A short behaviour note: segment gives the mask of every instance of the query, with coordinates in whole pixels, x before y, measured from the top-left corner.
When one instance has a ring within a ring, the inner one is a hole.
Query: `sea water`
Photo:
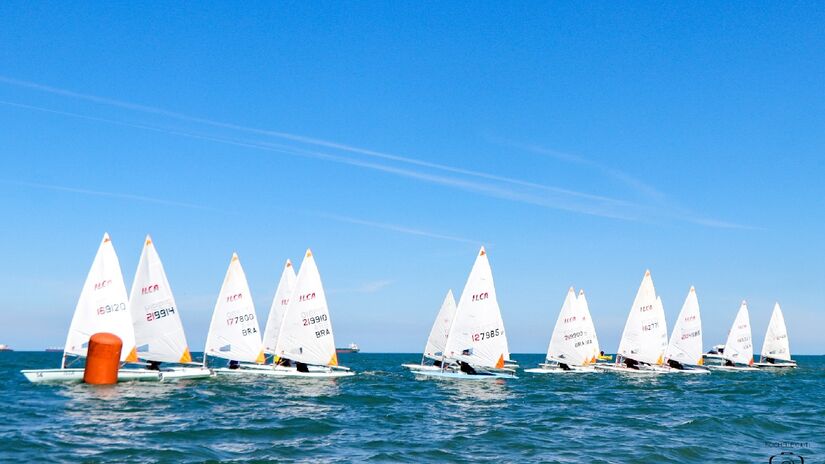
[[[777,454],[773,462],[823,462],[825,458],[825,356],[798,356],[798,370],[631,377],[610,373],[563,375],[519,374],[519,379],[490,381],[418,380],[399,364],[420,361],[420,354],[342,354],[339,362],[356,370],[357,376],[338,379],[280,379],[268,377],[226,377],[170,383],[126,383],[110,386],[75,384],[31,384],[19,373],[19,369],[59,367],[60,353],[0,352],[0,462],[62,461],[195,462],[213,461],[344,462],[549,462],[590,463],[733,462],[766,463]],[[542,360],[542,355],[513,355],[523,367],[532,367]]]

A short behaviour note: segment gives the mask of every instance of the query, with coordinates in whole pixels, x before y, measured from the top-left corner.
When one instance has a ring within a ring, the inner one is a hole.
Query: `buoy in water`
[[[96,333],[91,336],[89,341],[85,368],[84,371],[83,382],[90,384],[103,385],[116,384],[118,377],[118,372],[120,365],[120,358],[123,344],[121,339],[117,335],[110,333]]]

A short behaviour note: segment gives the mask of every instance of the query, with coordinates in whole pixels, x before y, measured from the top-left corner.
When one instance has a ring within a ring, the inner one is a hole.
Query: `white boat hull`
[[[597,372],[596,371],[594,366],[569,366],[569,369],[563,369],[558,366],[541,366],[535,368],[525,369],[524,372],[536,374],[568,374],[591,373]]]
[[[462,380],[482,380],[505,379],[517,379],[518,377],[512,373],[498,372],[493,372],[481,374],[470,374],[448,370],[441,370],[439,367],[434,370],[427,369],[423,370],[413,370],[412,372],[416,375],[437,378],[444,378]]]
[[[336,369],[324,366],[308,366],[309,372],[300,372],[294,367],[290,367],[266,365],[243,364],[241,368],[237,369],[222,368],[214,369],[215,373],[219,375],[233,375],[237,376],[248,375],[278,377],[296,377],[319,378],[331,378],[348,377],[356,374],[345,367]]]
[[[406,368],[413,371],[440,371],[441,369],[440,367],[432,365],[412,364],[402,364],[402,367]]]
[[[177,380],[200,379],[213,377],[214,373],[210,369],[203,367],[174,367],[172,368],[166,368],[161,370],[161,381],[173,381]]]
[[[29,370],[22,370],[21,372],[29,381],[34,383],[55,382],[83,382],[84,368],[70,368],[68,369],[51,369]],[[161,373],[158,371],[152,371],[145,369],[120,369],[118,372],[118,382],[135,381],[161,381]]]
[[[624,365],[610,364],[605,363],[603,364],[596,364],[594,367],[599,370],[609,372],[613,372],[622,374],[637,375],[658,375],[667,373],[667,369],[664,369],[648,367],[637,369],[628,368]]]
[[[760,362],[761,363],[754,363],[753,366],[763,369],[778,369],[797,368],[797,364],[794,362],[769,363],[764,363]]]
[[[759,371],[760,369],[755,367],[745,366],[737,366],[715,365],[706,365],[709,369],[721,371],[729,371],[733,372],[738,371]]]

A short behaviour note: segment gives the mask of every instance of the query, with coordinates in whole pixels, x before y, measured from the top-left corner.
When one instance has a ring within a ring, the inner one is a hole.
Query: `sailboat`
[[[296,275],[294,268],[290,260],[287,259],[280,277],[271,306],[263,337],[263,347],[265,355],[272,355],[274,360],[275,357],[277,342],[280,334],[285,314],[295,285]],[[266,364],[247,364],[241,366],[246,369],[268,370],[272,370],[272,365]]]
[[[753,364],[760,368],[797,368],[796,362],[791,359],[791,354],[789,344],[788,336],[783,314],[778,302],[776,302],[774,307],[761,351],[760,362]]]
[[[634,374],[657,374],[668,371],[662,367],[664,354],[668,343],[666,321],[661,299],[657,297],[649,269],[645,274],[630,310],[618,349],[615,363],[602,363],[594,365],[597,369]]]
[[[308,248],[294,283],[294,287],[284,314],[274,351],[277,365],[268,371],[260,370],[267,375],[309,377],[342,377],[354,375],[347,367],[339,366],[336,351],[330,314],[320,275],[312,252]]]
[[[465,286],[456,309],[453,322],[448,333],[441,360],[441,368],[436,370],[414,370],[414,374],[435,377],[470,379],[516,378],[514,368],[508,365],[509,351],[506,335],[496,295],[491,269],[486,251],[481,247]]]
[[[540,364],[538,368],[526,369],[525,372],[534,373],[571,373],[594,372],[594,365],[599,351],[595,331],[583,292],[578,298],[574,289],[570,286],[555,325],[548,348],[545,362]]]
[[[20,372],[31,382],[65,381],[76,382],[82,381],[85,369],[69,367],[75,362],[86,357],[90,337],[96,333],[107,332],[118,336],[122,340],[121,363],[138,362],[135,341],[135,335],[129,310],[126,290],[118,258],[108,233],[105,233],[84,284],[69,329],[60,368],[56,369],[24,370]],[[160,380],[160,372],[143,369],[131,369],[121,368],[118,373],[118,380]]]
[[[212,376],[212,372],[198,363],[193,363],[186,339],[179,311],[161,261],[151,238],[147,235],[132,286],[129,301],[130,310],[135,333],[136,352],[138,359],[149,362],[149,368],[161,372],[161,380],[204,378]],[[179,366],[161,368],[159,363],[173,363]],[[188,364],[194,364],[197,366],[182,367]]]
[[[695,289],[692,285],[678,316],[664,355],[665,365],[674,373],[707,374],[711,372],[699,366],[703,365],[702,348],[702,328],[699,305]]]
[[[743,301],[729,332],[727,339],[721,354],[724,361],[724,365],[715,365],[711,364],[707,366],[712,369],[721,370],[748,371],[754,371],[759,369],[753,367],[753,350],[751,329],[749,319],[749,314],[746,301]]]
[[[404,364],[401,366],[414,370],[441,370],[441,362],[444,357],[444,351],[449,333],[450,329],[452,325],[457,307],[453,295],[452,290],[448,290],[431,330],[424,350],[420,364]]]
[[[240,362],[261,363],[265,361],[258,321],[246,277],[237,254],[233,252],[213,313],[204,351],[203,365],[207,368],[209,356],[230,360],[228,367],[213,369],[217,374],[242,374],[248,371],[240,368]]]

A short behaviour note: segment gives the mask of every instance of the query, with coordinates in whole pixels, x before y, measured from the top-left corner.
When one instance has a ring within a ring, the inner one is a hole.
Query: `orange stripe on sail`
[[[657,361],[657,365],[662,365],[663,363],[663,358],[661,354]]]
[[[502,354],[497,362],[495,367],[500,369],[504,367],[504,361],[503,354]]]
[[[338,366],[338,364],[337,353],[333,353],[333,354],[328,364],[330,366]]]
[[[192,359],[191,354],[187,346],[184,351],[179,361],[179,363],[188,363],[192,362]]]
[[[125,360],[125,362],[137,362],[138,360],[136,349],[136,347],[133,347]]]
[[[701,358],[699,359],[697,364],[701,366],[702,365],[704,364],[703,358],[699,357]]]
[[[258,364],[264,364],[266,358],[263,350],[261,350],[255,362]]]

